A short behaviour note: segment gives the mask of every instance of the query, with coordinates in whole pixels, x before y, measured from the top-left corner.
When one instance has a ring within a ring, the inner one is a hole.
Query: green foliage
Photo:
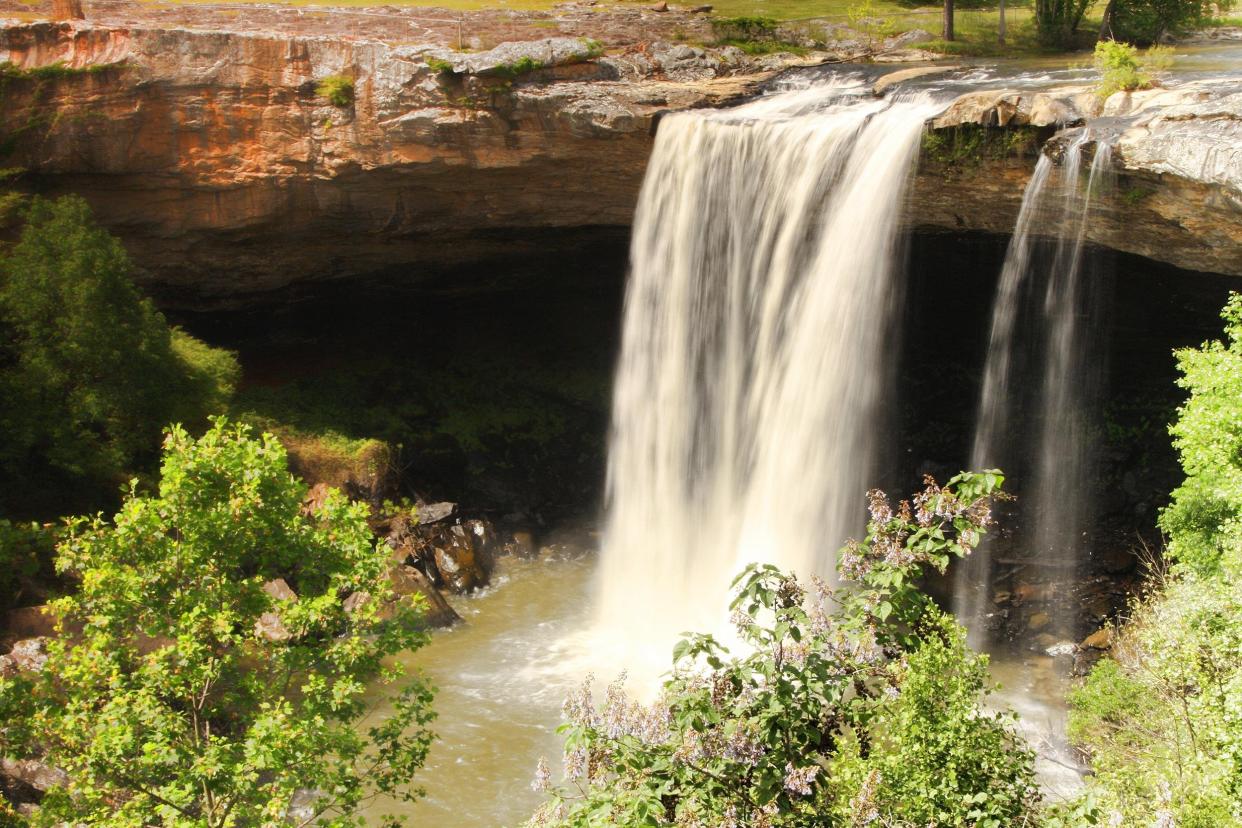
[[[1208,25],[1217,13],[1223,13],[1234,7],[1232,0],[1145,0],[1115,0],[1110,24],[1112,37],[1141,44],[1151,44],[1159,42],[1165,35],[1182,33],[1195,28]]]
[[[1018,156],[1035,154],[1042,142],[1039,128],[1029,127],[993,128],[967,124],[945,129],[929,129],[923,133],[920,160],[944,166],[948,170],[955,170],[978,165],[985,161],[998,161]]]
[[[1183,376],[1178,383],[1191,393],[1170,430],[1187,479],[1172,493],[1172,502],[1160,515],[1160,527],[1169,535],[1168,554],[1183,566],[1203,576],[1218,572],[1222,558],[1228,550],[1236,550],[1242,536],[1242,294],[1232,295],[1224,310],[1225,339],[1178,351],[1176,355]]]
[[[778,22],[775,18],[760,16],[739,16],[717,18],[712,20],[713,31],[719,41],[770,41],[776,39]]]
[[[36,523],[14,523],[0,518],[0,612],[23,604],[26,597],[25,588],[32,581],[50,581],[54,532]]]
[[[1072,47],[1082,20],[1087,10],[1092,4],[1093,0],[1034,0],[1034,15],[1039,43],[1043,46],[1061,49]]]
[[[711,635],[690,635],[674,648],[674,670],[659,700],[649,707],[629,701],[615,682],[599,710],[591,702],[589,685],[566,701],[566,765],[569,788],[557,788],[532,825],[585,826],[727,825],[736,826],[914,825],[999,827],[1019,825],[1034,815],[1037,802],[1031,753],[1012,732],[1009,717],[984,713],[979,703],[986,692],[986,658],[967,651],[962,630],[915,585],[926,569],[943,572],[952,558],[966,555],[981,539],[1002,480],[998,473],[960,474],[942,489],[929,479],[926,490],[894,509],[880,492],[870,493],[871,520],[865,542],[850,544],[839,553],[840,575],[849,582],[834,590],[816,578],[810,589],[771,566],[751,565],[734,581],[733,621],[744,655],[734,656]],[[542,763],[536,781],[545,786],[550,776]]]
[[[353,79],[342,75],[331,75],[322,79],[316,87],[316,94],[328,100],[334,107],[347,107],[353,104],[355,97],[355,85]]]
[[[176,419],[197,426],[211,412],[221,410],[239,373],[234,357],[173,330],[132,284],[130,260],[118,241],[96,225],[88,207],[81,198],[67,197],[54,202],[36,200],[31,205],[20,239],[0,261],[0,396],[0,426],[7,437],[0,448],[0,470],[16,485],[0,496],[10,509],[21,511],[48,494],[70,497],[63,487],[96,488],[103,484],[115,484],[150,460],[162,428]]]
[[[1110,40],[1101,40],[1096,45],[1094,55],[1094,67],[1101,72],[1101,80],[1096,89],[1096,95],[1104,99],[1118,91],[1132,91],[1151,87],[1153,78],[1151,73],[1165,69],[1172,63],[1172,52],[1166,47],[1150,47],[1141,56],[1134,45]]]
[[[850,27],[864,36],[869,45],[873,45],[877,38],[882,39],[895,34],[895,25],[891,18],[878,17],[873,0],[861,0],[847,8],[847,18]]]
[[[427,57],[426,62],[429,68],[434,72],[438,74],[454,74],[454,69],[451,61],[433,57]]]
[[[166,438],[158,494],[146,497],[131,492],[113,521],[81,518],[71,522],[57,560],[58,568],[79,578],[82,589],[54,604],[63,621],[82,624],[81,635],[53,640],[43,672],[0,681],[0,705],[29,727],[19,743],[47,753],[47,760],[68,772],[68,783],[48,794],[34,823],[130,826],[362,825],[356,811],[369,795],[379,792],[406,802],[420,795],[409,783],[430,745],[430,688],[387,664],[386,657],[424,642],[416,627],[417,601],[394,597],[387,575],[390,553],[374,543],[366,523],[367,509],[334,492],[308,514],[303,511],[305,487],[289,474],[280,442],[220,420],[199,440],[176,428]],[[398,688],[391,716],[367,723],[367,685],[377,680]],[[281,577],[294,594],[264,587]],[[289,810],[296,796],[303,810]]]
[[[1168,824],[1191,828],[1242,824],[1242,296],[1234,295],[1225,307],[1226,340],[1177,352],[1183,386],[1191,392],[1172,429],[1187,478],[1159,519],[1170,540],[1167,551],[1176,564],[1170,577],[1157,579],[1151,596],[1136,602],[1130,621],[1112,647],[1112,659],[1101,662],[1071,698],[1070,736],[1090,754],[1095,772],[1094,790],[1102,806],[1124,825]]]
[[[529,56],[524,56],[512,62],[499,64],[490,70],[489,74],[504,78],[513,79],[545,67],[543,62]]]

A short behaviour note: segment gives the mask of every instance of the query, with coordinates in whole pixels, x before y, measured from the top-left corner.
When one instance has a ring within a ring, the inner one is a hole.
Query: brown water
[[[559,724],[561,703],[576,678],[572,670],[564,669],[564,659],[558,645],[587,622],[588,581],[597,559],[592,555],[577,558],[501,559],[490,588],[452,602],[465,621],[450,630],[437,632],[428,646],[403,658],[407,665],[425,672],[437,688],[434,705],[439,717],[432,727],[439,737],[416,780],[429,794],[413,806],[378,801],[367,813],[374,818],[396,811],[407,816],[411,825],[420,828],[511,828],[524,822],[542,800],[530,787],[538,758],[544,755],[555,769],[561,761],[561,739],[554,731]]]

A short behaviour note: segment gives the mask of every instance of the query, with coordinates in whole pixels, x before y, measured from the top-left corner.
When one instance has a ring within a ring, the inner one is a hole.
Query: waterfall
[[[596,655],[652,677],[669,668],[670,648],[681,631],[722,629],[731,578],[748,562],[771,562],[802,575],[832,575],[835,549],[862,530],[866,490],[871,484],[888,386],[899,286],[893,276],[904,197],[925,123],[940,107],[927,96],[875,100],[859,82],[837,82],[770,96],[731,110],[675,114],[662,119],[636,213],[610,437],[607,510],[599,584]]]
[[[1092,312],[1098,280],[1083,277],[1085,234],[1093,197],[1111,166],[1111,146],[1098,141],[1084,190],[1080,159],[1092,136],[1084,129],[1066,146],[1060,167],[1043,154],[1028,184],[1002,270],[994,304],[971,461],[971,468],[1001,467],[1008,472],[1020,499],[1019,514],[1028,551],[1063,582],[1076,574],[1084,550],[1083,535],[1089,524],[1093,457],[1090,430],[1099,389],[1099,361],[1092,340],[1100,324]],[[958,569],[955,586],[956,615],[970,629],[972,646],[986,645],[985,627],[993,575],[993,542],[988,541]],[[1057,632],[1070,632],[1062,621]],[[1022,415],[1034,412],[1033,424]],[[1021,389],[1038,389],[1034,395]]]

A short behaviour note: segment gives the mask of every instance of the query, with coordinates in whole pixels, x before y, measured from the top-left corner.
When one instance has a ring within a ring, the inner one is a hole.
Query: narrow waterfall
[[[668,669],[670,648],[681,631],[722,628],[731,578],[748,562],[772,562],[803,575],[832,575],[835,549],[863,528],[865,497],[872,475],[891,363],[888,358],[900,288],[893,277],[901,209],[925,122],[939,107],[928,97],[875,100],[860,83],[837,82],[767,97],[736,109],[674,115],[662,120],[636,214],[620,361],[615,383],[608,475],[608,503],[599,586],[598,655],[650,677]]]
[[[1011,475],[1011,491],[1018,493],[1020,529],[1028,555],[1063,585],[1077,572],[1084,550],[1083,536],[1090,521],[1091,482],[1094,464],[1090,430],[1099,392],[1099,355],[1092,343],[1100,323],[1095,317],[1097,280],[1083,276],[1085,235],[1093,196],[1104,183],[1111,164],[1111,145],[1099,140],[1084,189],[1081,171],[1082,151],[1095,139],[1084,129],[1067,145],[1060,166],[1043,154],[1026,189],[1002,271],[994,304],[971,462],[972,468],[1000,467]],[[984,646],[993,575],[993,541],[987,542],[957,572],[955,587],[956,615],[970,629],[972,646]],[[1061,621],[1056,632],[1067,633],[1069,625]]]

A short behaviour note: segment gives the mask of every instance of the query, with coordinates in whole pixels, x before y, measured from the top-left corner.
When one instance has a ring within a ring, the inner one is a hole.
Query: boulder
[[[512,532],[512,538],[505,546],[506,553],[521,558],[532,558],[537,556],[538,550],[534,543],[533,535],[530,531],[522,530]]]
[[[264,584],[262,588],[264,592],[270,596],[275,600],[282,601],[297,601],[298,597],[283,578],[277,578]]]
[[[471,591],[487,582],[487,574],[483,568],[483,557],[476,550],[473,536],[461,523],[451,527],[437,539],[433,547],[433,560],[440,582],[452,590],[461,593]]]
[[[51,637],[55,635],[56,618],[47,604],[12,609],[7,615],[5,626],[8,633],[16,639],[22,639],[40,637]]]
[[[418,505],[416,511],[419,526],[423,526],[447,520],[455,516],[458,508],[456,503],[448,502],[436,502],[434,503],[422,503]]]
[[[1107,650],[1111,648],[1113,640],[1113,628],[1110,626],[1105,626],[1093,633],[1083,640],[1081,648],[1086,649],[1103,650]]]
[[[1027,629],[1031,631],[1036,632],[1043,630],[1048,627],[1051,622],[1051,618],[1048,614],[1041,612],[1033,613],[1028,619],[1027,624]]]
[[[424,600],[425,611],[424,620],[430,627],[445,627],[450,626],[460,620],[460,616],[449,604],[424,573],[412,566],[395,566],[389,571],[394,590],[399,596],[420,595]]]
[[[42,670],[48,659],[46,649],[47,637],[36,637],[19,641],[14,644],[8,656],[14,666],[18,671],[27,672],[38,672]]]
[[[44,793],[56,787],[64,786],[68,781],[68,775],[61,770],[36,759],[15,759],[3,756],[0,760],[0,775],[31,790]]]

